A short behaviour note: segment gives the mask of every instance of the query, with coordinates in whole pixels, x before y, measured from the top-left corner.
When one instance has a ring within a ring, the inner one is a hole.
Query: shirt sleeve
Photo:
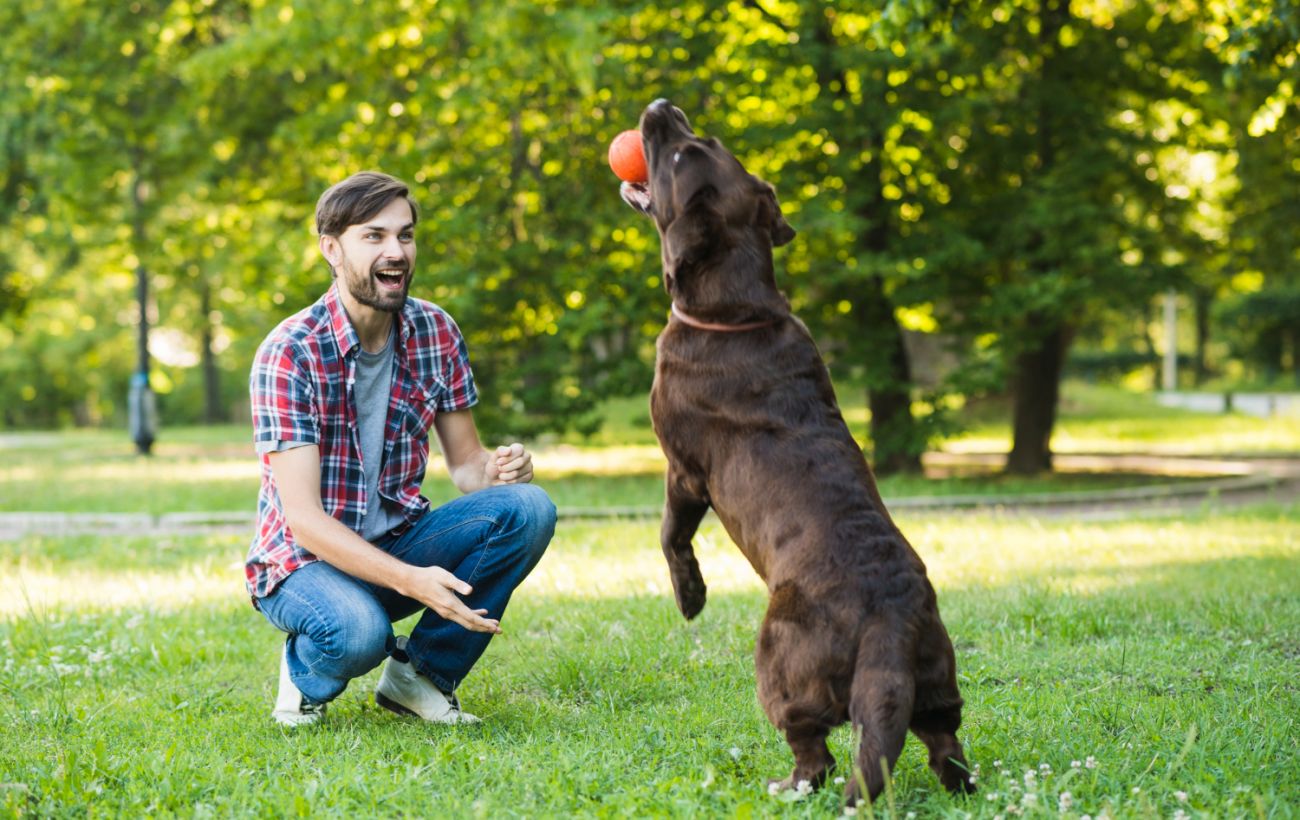
[[[303,444],[319,444],[319,425],[316,413],[315,390],[290,346],[274,345],[259,349],[250,376],[250,399],[254,442],[260,452],[266,452],[269,443],[292,442]]]
[[[439,399],[437,405],[439,412],[450,412],[469,408],[477,404],[478,398],[469,358],[468,350],[463,335],[453,320],[447,315],[446,320],[446,335],[442,377],[447,390]]]

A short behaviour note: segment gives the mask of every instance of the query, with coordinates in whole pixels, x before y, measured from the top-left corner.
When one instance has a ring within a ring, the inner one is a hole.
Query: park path
[[[1118,490],[1061,492],[1035,494],[918,496],[885,499],[890,511],[951,513],[1098,520],[1169,515],[1180,512],[1263,503],[1300,504],[1300,454],[1207,456],[1127,453],[1072,453],[1053,456],[1058,468],[1065,471],[1140,472],[1151,474],[1152,483]],[[11,540],[32,535],[63,536],[84,534],[138,536],[207,534],[251,534],[255,525],[254,512],[122,513],[0,512],[0,540]],[[659,506],[630,507],[560,507],[560,520],[605,519],[657,519],[662,512]],[[1000,466],[1006,455],[997,453],[929,453],[924,460],[928,471]],[[1160,482],[1161,475],[1184,477],[1175,482]]]

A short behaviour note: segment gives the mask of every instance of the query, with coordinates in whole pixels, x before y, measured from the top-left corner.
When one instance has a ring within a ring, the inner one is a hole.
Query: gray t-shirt
[[[367,503],[360,535],[368,541],[374,542],[405,521],[399,508],[385,501],[378,493],[378,482],[384,450],[384,436],[390,399],[394,352],[394,333],[390,333],[389,339],[383,350],[371,354],[362,349],[358,351],[356,366],[356,379],[353,392],[357,405],[358,428]],[[258,442],[257,449],[259,453],[283,451],[306,445],[307,441]]]

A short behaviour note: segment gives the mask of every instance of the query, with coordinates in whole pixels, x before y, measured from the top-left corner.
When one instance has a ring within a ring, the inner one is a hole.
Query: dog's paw
[[[674,589],[677,603],[680,610],[687,619],[692,619],[701,612],[705,604],[707,595],[707,588],[697,569],[695,573],[684,578],[674,578]]]

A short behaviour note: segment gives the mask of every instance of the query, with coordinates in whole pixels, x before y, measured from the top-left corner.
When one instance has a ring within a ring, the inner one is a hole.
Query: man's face
[[[404,197],[395,199],[376,215],[360,224],[351,225],[338,237],[322,236],[320,242],[322,252],[338,274],[340,285],[359,304],[381,311],[397,313],[403,309],[412,277],[416,252],[411,207]]]

